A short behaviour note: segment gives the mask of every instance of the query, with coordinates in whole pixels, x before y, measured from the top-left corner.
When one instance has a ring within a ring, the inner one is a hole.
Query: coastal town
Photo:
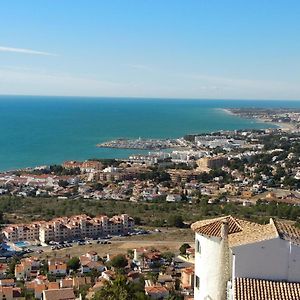
[[[185,147],[187,142],[183,139],[144,139],[140,138],[138,139],[119,139],[108,142],[102,143],[97,145],[97,147],[106,148],[132,149],[149,150],[158,150],[171,149]]]
[[[93,159],[82,161],[66,161],[61,164],[7,171],[0,173],[0,208],[2,228],[2,237],[0,275],[0,299],[62,299],[112,299],[105,296],[121,286],[128,299],[207,299],[251,300],[251,292],[260,294],[267,286],[272,286],[263,299],[281,299],[278,295],[284,292],[293,300],[300,299],[299,251],[300,237],[300,133],[298,126],[297,112],[281,111],[275,119],[273,111],[268,113],[268,121],[278,123],[293,123],[290,127],[225,131],[188,135],[176,140],[154,140],[123,141],[104,145],[114,147],[132,147],[136,149],[148,149],[149,153],[132,155],[125,159]],[[280,258],[280,264],[273,266],[272,257]],[[244,115],[239,109],[231,112]],[[253,118],[262,112],[250,113]],[[248,261],[258,261],[251,266]]]

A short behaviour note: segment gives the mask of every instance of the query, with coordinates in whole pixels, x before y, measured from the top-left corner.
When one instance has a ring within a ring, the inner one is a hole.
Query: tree
[[[111,259],[110,264],[113,267],[117,269],[121,269],[126,267],[128,265],[128,261],[125,256],[120,254],[121,255],[117,255]]]
[[[181,295],[179,295],[174,292],[171,292],[167,299],[165,300],[182,300],[185,298]]]
[[[64,188],[68,186],[69,183],[65,180],[59,180],[58,184],[60,187],[64,187]]]
[[[47,256],[46,260],[43,260],[40,265],[40,269],[39,270],[40,274],[45,275],[48,273],[48,265],[47,260],[48,262],[48,258]]]
[[[177,227],[180,228],[184,227],[183,219],[181,215],[170,215],[168,218],[167,222],[169,226],[173,227]]]
[[[102,184],[98,182],[99,183],[95,183],[93,186],[94,189],[98,191],[103,191],[103,184]]]
[[[127,252],[127,256],[131,259],[135,258],[134,257],[134,250],[130,249],[128,249]]]
[[[0,211],[0,223],[4,223],[5,219],[4,221],[4,215],[2,211]],[[2,234],[1,237],[0,238],[2,238]]]
[[[69,269],[71,269],[75,271],[80,267],[80,259],[77,257],[72,257],[67,263],[68,270]]]
[[[146,254],[145,253],[141,253],[139,256],[140,259],[142,259],[142,268],[146,267],[145,266]]]
[[[99,291],[98,291],[92,299],[93,300],[103,300],[101,299],[110,300],[146,300],[150,299],[149,297],[145,295],[143,288],[143,286],[129,282],[128,282],[126,277],[121,275],[119,275],[114,281],[110,282],[106,282],[105,286]]]
[[[75,291],[76,296],[80,297],[78,296],[81,295],[82,299],[86,299],[86,296],[90,287],[89,285],[82,285],[84,286],[80,286],[78,290],[75,290]]]
[[[185,243],[181,245],[179,249],[181,255],[186,255],[186,250],[192,247],[187,243]]]
[[[148,272],[147,274],[147,278],[153,282],[155,284],[157,283],[158,279],[159,273],[155,272]]]
[[[9,278],[13,278],[15,273],[15,266],[21,261],[16,257],[14,257],[10,262],[8,265],[8,276]]]
[[[134,218],[135,225],[141,225],[142,221],[141,223],[141,218],[136,216]]]
[[[176,255],[172,252],[166,252],[162,253],[162,256],[167,263],[171,264],[171,263],[173,260],[175,256]]]

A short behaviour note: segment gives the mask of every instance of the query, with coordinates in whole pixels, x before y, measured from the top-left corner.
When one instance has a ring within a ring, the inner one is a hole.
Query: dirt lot
[[[88,252],[92,250],[97,252],[99,256],[105,256],[108,254],[113,255],[122,253],[126,253],[128,249],[131,249],[143,247],[153,247],[163,252],[167,251],[171,251],[177,253],[180,246],[184,243],[188,243],[193,245],[194,241],[194,235],[191,229],[164,229],[163,231],[146,235],[138,236],[134,236],[119,238],[113,238],[110,242],[112,244],[98,244],[86,245],[80,246],[76,245],[71,248],[62,249],[53,251],[49,248],[45,249],[45,252],[40,256],[44,258],[48,257],[64,257],[68,255],[72,257],[73,256],[79,256]]]

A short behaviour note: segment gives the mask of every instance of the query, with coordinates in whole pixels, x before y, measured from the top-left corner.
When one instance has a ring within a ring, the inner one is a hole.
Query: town
[[[300,133],[295,125],[287,130],[277,128],[254,130],[240,130],[188,135],[180,139],[181,149],[151,151],[147,154],[132,155],[126,159],[92,159],[84,161],[66,161],[60,165],[42,166],[0,173],[0,208],[2,228],[2,239],[0,277],[0,299],[114,299],[114,293],[125,293],[124,299],[227,299],[231,300],[258,299],[279,299],[283,292],[290,296],[283,299],[300,299],[299,247],[300,235]],[[248,295],[261,295],[262,290],[267,293],[263,298]]]
[[[98,147],[128,149],[155,150],[158,150],[174,148],[178,148],[182,147],[185,143],[186,142],[182,139],[144,139],[141,138],[133,140],[125,139],[119,139],[112,141],[99,144],[96,146]]]
[[[234,109],[228,109],[227,111],[233,114],[244,118],[255,119],[270,123],[281,124],[285,128],[290,129],[299,128],[300,114],[300,109],[282,108],[278,108],[274,109],[270,108],[236,108]]]

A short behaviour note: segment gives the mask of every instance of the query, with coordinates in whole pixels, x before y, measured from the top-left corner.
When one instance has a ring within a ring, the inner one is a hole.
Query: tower
[[[195,232],[195,277],[194,300],[227,300],[227,284],[230,279],[230,255],[228,243],[229,226],[229,222],[234,223],[230,216],[216,219],[197,222],[192,225],[192,228]],[[199,223],[204,225],[199,227]]]

